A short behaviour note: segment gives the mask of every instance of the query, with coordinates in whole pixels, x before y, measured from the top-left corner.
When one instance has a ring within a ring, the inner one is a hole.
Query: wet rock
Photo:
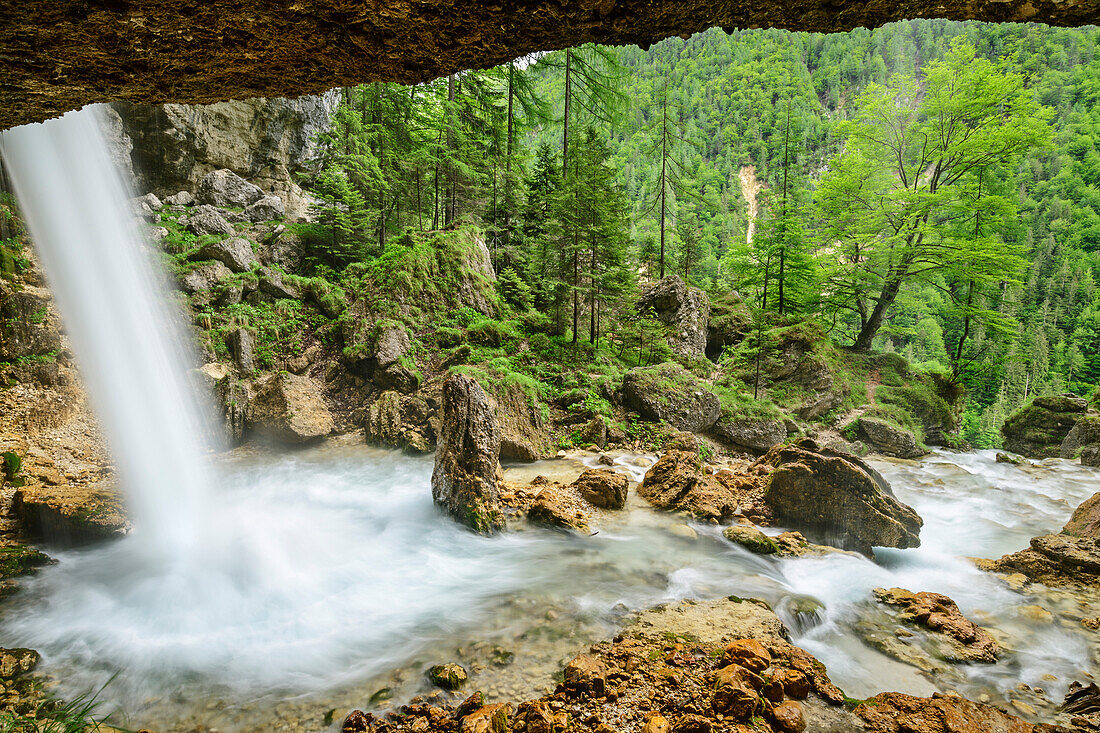
[[[248,406],[248,426],[255,432],[284,443],[299,444],[316,440],[333,432],[335,425],[331,414],[324,401],[319,385],[312,378],[286,373],[276,373],[256,384],[255,393]]]
[[[374,716],[361,710],[353,710],[344,720],[341,727],[342,733],[365,733],[372,730],[375,722]]]
[[[215,437],[215,444],[223,443],[229,446],[235,446],[241,443],[246,428],[249,398],[247,387],[241,382],[227,365],[223,363],[212,362],[206,364],[197,371],[197,375],[206,391],[211,395],[213,404],[220,418],[221,433]]]
[[[598,508],[614,510],[622,509],[626,501],[629,481],[626,476],[608,469],[588,469],[581,474],[573,485],[582,498]]]
[[[801,706],[798,702],[786,701],[772,708],[770,715],[774,730],[778,733],[803,733],[807,728]]]
[[[496,703],[482,706],[462,719],[461,728],[461,733],[507,733],[510,705],[506,703]]]
[[[447,690],[456,690],[463,686],[468,680],[468,673],[462,666],[454,663],[439,665],[435,665],[430,668],[428,672],[429,679],[437,686]]]
[[[1000,650],[996,642],[990,634],[963,616],[954,601],[941,594],[926,592],[915,593],[899,588],[886,589],[878,588],[873,591],[875,596],[881,603],[902,608],[902,620],[910,621],[936,633],[945,643],[939,645],[940,656],[948,661],[994,663],[998,658]]]
[[[690,432],[703,432],[714,425],[720,414],[720,405],[718,397],[707,389],[702,382],[678,364],[672,362],[652,367],[638,367],[631,370],[624,376],[622,388],[623,402],[627,408],[634,410],[646,419],[666,422],[675,429]]]
[[[1091,682],[1087,685],[1074,681],[1070,685],[1061,707],[1062,712],[1069,715],[1088,716],[1086,720],[1094,729],[1100,721],[1100,687]]]
[[[251,242],[241,237],[234,237],[228,239],[207,244],[188,258],[194,261],[212,260],[220,262],[234,272],[240,273],[250,270],[258,261],[253,250]]]
[[[1009,417],[1001,429],[1004,440],[1004,447],[1009,451],[1031,458],[1050,458],[1059,456],[1062,444],[1087,408],[1087,403],[1084,399],[1071,395],[1050,395],[1036,398],[1031,403]]]
[[[594,657],[582,654],[571,660],[566,666],[563,673],[565,685],[571,689],[579,691],[586,691],[597,697],[601,696],[605,693],[609,671],[607,665]]]
[[[992,731],[1007,733],[1055,733],[1063,729],[1050,725],[1033,725],[995,708],[958,697],[937,694],[930,698],[920,698],[899,693],[883,693],[873,697],[856,707],[854,712],[863,722],[868,733],[957,733],[973,731]]]
[[[705,358],[706,352],[710,308],[708,296],[697,288],[687,286],[678,275],[670,275],[651,286],[645,287],[638,302],[638,312],[651,311],[669,330],[667,341],[674,354],[684,357]]]
[[[370,406],[365,427],[366,436],[369,441],[395,447],[402,448],[414,453],[430,453],[435,447],[435,433],[431,423],[432,410],[425,400],[416,395],[404,395],[392,390],[382,393],[376,401]]]
[[[499,468],[500,434],[488,396],[477,382],[468,376],[455,374],[448,377],[443,387],[442,427],[432,479],[433,500],[457,519],[478,532],[488,533],[504,528],[497,477]]]
[[[1025,460],[1017,456],[1015,456],[1002,452],[997,452],[995,460],[999,463],[1014,465],[1018,466],[1024,464]]]
[[[548,484],[540,490],[528,511],[528,519],[535,523],[553,527],[583,531],[588,531],[588,515],[574,496],[563,487],[557,484]]]
[[[1081,504],[1074,512],[1070,520],[1063,528],[1064,533],[1079,537],[1085,537],[1100,538],[1100,491]]]
[[[761,672],[771,666],[771,656],[763,644],[754,639],[739,639],[727,644],[724,650],[724,658],[727,663],[739,666],[754,672]]]
[[[777,543],[766,535],[758,528],[752,525],[734,525],[723,530],[723,535],[727,540],[744,547],[751,552],[764,555],[773,554],[779,554],[780,549]]]
[[[470,714],[484,706],[484,694],[480,691],[476,691],[467,698],[455,708],[453,717],[457,720],[461,720]]]
[[[40,655],[35,650],[24,648],[0,649],[0,679],[9,680],[32,671],[40,661]]]
[[[209,235],[220,235],[227,236],[233,234],[234,229],[224,216],[222,211],[214,206],[206,205],[196,206],[186,217],[186,230],[198,236]]]
[[[266,195],[245,207],[241,216],[248,222],[259,223],[267,221],[280,220],[285,217],[285,207],[282,199],[274,195]]]
[[[718,670],[715,676],[715,690],[711,703],[715,712],[741,719],[749,718],[761,701],[757,691],[763,684],[753,684],[761,679],[744,668],[735,664],[731,664]]]
[[[709,431],[731,445],[734,449],[755,454],[761,454],[787,440],[787,431],[782,421],[772,419],[742,418],[723,414]]]
[[[261,199],[264,195],[262,189],[255,185],[248,182],[232,171],[224,168],[212,171],[203,178],[199,184],[196,197],[200,204],[206,204],[222,208],[244,208]]]
[[[916,458],[925,455],[929,452],[919,445],[913,433],[879,419],[864,417],[859,417],[858,422],[859,435],[870,444],[874,450],[884,455],[901,458]]]
[[[820,447],[810,439],[802,439],[794,444],[775,448],[757,462],[758,467],[774,466],[767,480],[764,498],[779,523],[796,528],[814,542],[870,554],[874,546],[907,548],[920,546],[919,533],[923,522],[913,509],[897,500],[880,474],[858,458]]]

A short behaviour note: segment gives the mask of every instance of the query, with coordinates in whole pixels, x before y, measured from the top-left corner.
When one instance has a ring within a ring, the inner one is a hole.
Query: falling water
[[[135,519],[135,530],[164,556],[182,562],[190,555],[184,549],[197,541],[197,510],[211,481],[211,472],[203,454],[200,436],[214,434],[203,429],[203,417],[187,380],[187,368],[194,363],[186,332],[168,301],[163,275],[155,269],[128,204],[128,189],[109,157],[101,131],[101,110],[94,106],[46,122],[16,128],[0,134],[0,149],[9,168],[22,212],[38,250],[96,413],[100,420]]]

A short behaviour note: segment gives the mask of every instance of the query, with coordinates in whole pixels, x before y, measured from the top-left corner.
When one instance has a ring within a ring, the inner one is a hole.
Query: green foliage
[[[4,481],[0,486],[5,483],[11,486],[18,487],[24,485],[24,480],[21,475],[22,469],[22,460],[20,456],[12,451],[6,451],[0,454],[0,460],[2,460],[0,467]]]

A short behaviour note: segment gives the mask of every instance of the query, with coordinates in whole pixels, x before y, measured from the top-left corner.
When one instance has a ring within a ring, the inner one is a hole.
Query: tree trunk
[[[571,49],[566,49],[566,55],[565,78],[565,92],[563,121],[562,166],[562,179],[563,183],[567,180],[568,162],[568,153],[569,127],[571,108],[571,87],[572,81],[571,68],[572,56]]]
[[[869,351],[874,338],[881,326],[886,312],[894,302],[897,296],[904,277],[896,270],[876,300],[875,306],[853,344],[853,348],[858,351]]]

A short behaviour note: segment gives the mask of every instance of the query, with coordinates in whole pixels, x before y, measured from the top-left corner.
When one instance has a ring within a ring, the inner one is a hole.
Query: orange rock
[[[765,647],[759,642],[754,639],[740,639],[732,642],[725,647],[725,658],[727,662],[739,665],[753,672],[759,672],[771,666],[771,656]]]
[[[482,706],[462,719],[461,733],[507,733],[508,729],[509,703],[496,703]]]
[[[804,733],[806,726],[801,706],[798,702],[790,701],[775,706],[770,713],[774,727],[779,733]]]
[[[760,701],[757,690],[763,687],[763,681],[750,671],[736,665],[730,665],[719,670],[716,675],[716,688],[712,700],[712,708],[718,713],[731,716],[737,719],[746,719],[751,716]]]
[[[564,681],[567,686],[576,690],[586,689],[596,696],[602,696],[606,689],[606,679],[609,672],[607,666],[601,661],[589,655],[580,655],[568,663],[564,671]]]
[[[641,730],[641,733],[668,733],[670,725],[667,719],[658,712],[654,712],[649,715]]]
[[[777,674],[777,679],[782,685],[785,696],[799,700],[805,699],[809,694],[811,687],[810,681],[804,673],[793,669],[786,669]]]

